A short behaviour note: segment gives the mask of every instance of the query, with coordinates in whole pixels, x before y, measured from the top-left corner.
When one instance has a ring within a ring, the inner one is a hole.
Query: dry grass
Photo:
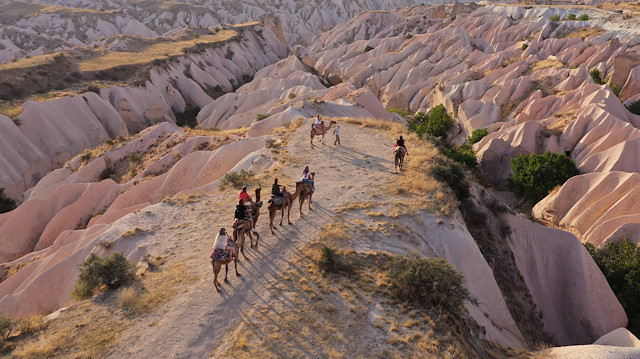
[[[537,62],[531,65],[530,70],[531,68],[531,72],[533,72],[544,69],[549,68],[560,68],[564,67],[564,65],[561,60],[553,59],[545,59],[545,60]]]
[[[347,223],[343,221],[338,220],[334,220],[327,225],[321,228],[318,235],[318,241],[323,244],[329,246],[340,246],[349,238],[348,227]]]
[[[126,238],[144,234],[148,234],[153,233],[153,230],[149,230],[140,228],[138,227],[133,228],[135,229],[131,229],[122,233],[121,232],[121,237]]]
[[[364,202],[348,203],[343,205],[339,207],[334,211],[337,213],[344,214],[351,211],[365,210],[373,208],[377,205],[376,202],[372,201],[362,201]]]
[[[600,35],[606,32],[602,27],[597,26],[595,27],[587,26],[585,27],[579,27],[575,28],[567,29],[567,31],[562,33],[563,34],[558,34],[558,38],[580,38],[584,40],[586,38]]]
[[[85,60],[79,63],[79,70],[88,72],[93,71],[98,71],[121,66],[141,64],[151,62],[158,59],[164,59],[170,57],[184,55],[184,49],[192,47],[199,43],[215,43],[227,41],[236,36],[238,32],[234,30],[221,30],[220,32],[203,36],[197,39],[173,42],[163,42],[150,45],[135,53],[129,52],[110,52],[100,56]]]

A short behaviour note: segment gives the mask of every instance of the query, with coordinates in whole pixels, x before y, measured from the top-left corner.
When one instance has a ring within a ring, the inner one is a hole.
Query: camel
[[[318,130],[318,131],[312,126],[310,134],[310,138],[311,148],[314,148],[313,140],[316,135],[320,135],[322,136],[321,143],[324,144],[324,137],[327,132],[332,128],[332,126],[337,124],[337,122],[335,121],[330,121],[330,122],[329,126],[323,129]],[[323,125],[320,126],[324,127]]]
[[[309,198],[309,202],[308,207],[311,211],[312,197],[313,194],[312,185],[309,183],[300,182],[303,183],[302,189],[299,198],[299,203],[300,217],[302,218],[303,216],[302,211],[302,207],[304,202],[307,196]],[[310,174],[310,178],[311,180],[315,180],[315,172],[311,172]]]
[[[402,171],[404,159],[406,151],[406,149],[404,152],[402,148],[398,148],[394,151],[395,163],[395,172],[398,173],[399,168],[401,172]]]
[[[215,255],[211,260],[211,262],[214,274],[214,284],[217,291],[221,291],[219,287],[220,284],[217,279],[222,266],[224,264],[226,269],[225,272],[225,276],[224,283],[228,282],[228,264],[233,261],[235,265],[235,271],[237,276],[241,276],[238,271],[237,266],[237,261],[236,261],[238,254],[238,248],[235,242],[228,242],[233,244],[233,248],[231,255],[229,259],[225,261],[219,260]]]
[[[283,186],[282,192],[284,196],[284,200],[279,203],[274,202],[274,198],[270,199],[268,207],[270,220],[270,229],[272,234],[276,234],[273,229],[275,226],[273,222],[278,210],[281,210],[282,212],[280,224],[282,227],[283,218],[285,209],[288,209],[288,224],[291,225],[290,217],[290,213],[291,205],[295,199],[299,196],[303,187],[303,182],[296,182],[296,190],[293,194],[289,194]]]
[[[259,233],[251,231],[250,221],[238,221],[237,225],[234,227],[233,236],[233,240],[237,243],[240,251],[246,260],[246,255],[244,251],[244,243],[245,239],[244,235],[248,235],[250,239],[250,247],[254,248],[253,239],[253,233],[256,237],[256,242],[255,246],[257,248],[260,236]],[[261,192],[261,187],[257,187],[255,191],[255,201],[250,206],[251,216],[255,227],[257,225],[257,221],[259,217],[259,211],[263,204],[260,202]]]

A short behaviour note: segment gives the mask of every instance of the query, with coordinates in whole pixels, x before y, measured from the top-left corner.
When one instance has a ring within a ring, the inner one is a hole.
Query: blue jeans
[[[306,183],[312,184],[312,190],[315,190],[314,181],[310,179],[303,179],[303,182]]]

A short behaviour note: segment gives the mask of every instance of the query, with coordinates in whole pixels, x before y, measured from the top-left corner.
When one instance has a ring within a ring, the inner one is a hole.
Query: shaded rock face
[[[203,107],[213,100],[206,92],[218,87],[223,91],[232,91],[232,82],[241,83],[246,77],[251,77],[261,68],[287,56],[288,50],[270,30],[257,25],[252,28],[243,30],[241,38],[234,40],[219,47],[178,59],[167,66],[152,68],[148,80],[143,87],[111,87],[101,89],[99,95],[92,92],[45,102],[28,101],[23,107],[23,111],[14,122],[0,114],[0,121],[4,129],[0,134],[0,145],[7,148],[2,152],[6,166],[0,170],[0,188],[5,188],[4,194],[22,203],[25,198],[22,194],[30,187],[34,186],[48,171],[60,167],[75,155],[102,144],[106,140],[135,133],[159,122],[175,122],[174,112],[183,112],[188,105]],[[226,57],[230,48],[241,61],[230,61]],[[243,41],[243,46],[235,45],[233,41]],[[21,138],[19,146],[13,143]]]

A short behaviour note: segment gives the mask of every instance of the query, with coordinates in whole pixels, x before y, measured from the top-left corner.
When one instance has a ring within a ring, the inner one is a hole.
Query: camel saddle
[[[240,227],[241,226],[246,227],[250,227],[250,221],[245,219],[241,220],[237,219],[232,226],[235,229]]]
[[[286,199],[282,196],[272,196],[270,202],[272,202],[274,205],[279,206],[286,204]]]
[[[230,252],[224,249],[214,249],[214,251],[210,254],[210,258],[225,262],[226,261],[233,260],[233,254],[237,252],[237,245],[233,240],[229,239],[227,245],[233,249]]]
[[[315,130],[317,136],[318,135],[322,135],[326,134],[326,130],[325,125],[321,123],[316,125],[317,124],[312,125]]]
[[[394,149],[394,153],[398,152],[399,151],[403,153],[404,154],[406,153],[407,149],[404,147],[400,146],[396,146]]]

